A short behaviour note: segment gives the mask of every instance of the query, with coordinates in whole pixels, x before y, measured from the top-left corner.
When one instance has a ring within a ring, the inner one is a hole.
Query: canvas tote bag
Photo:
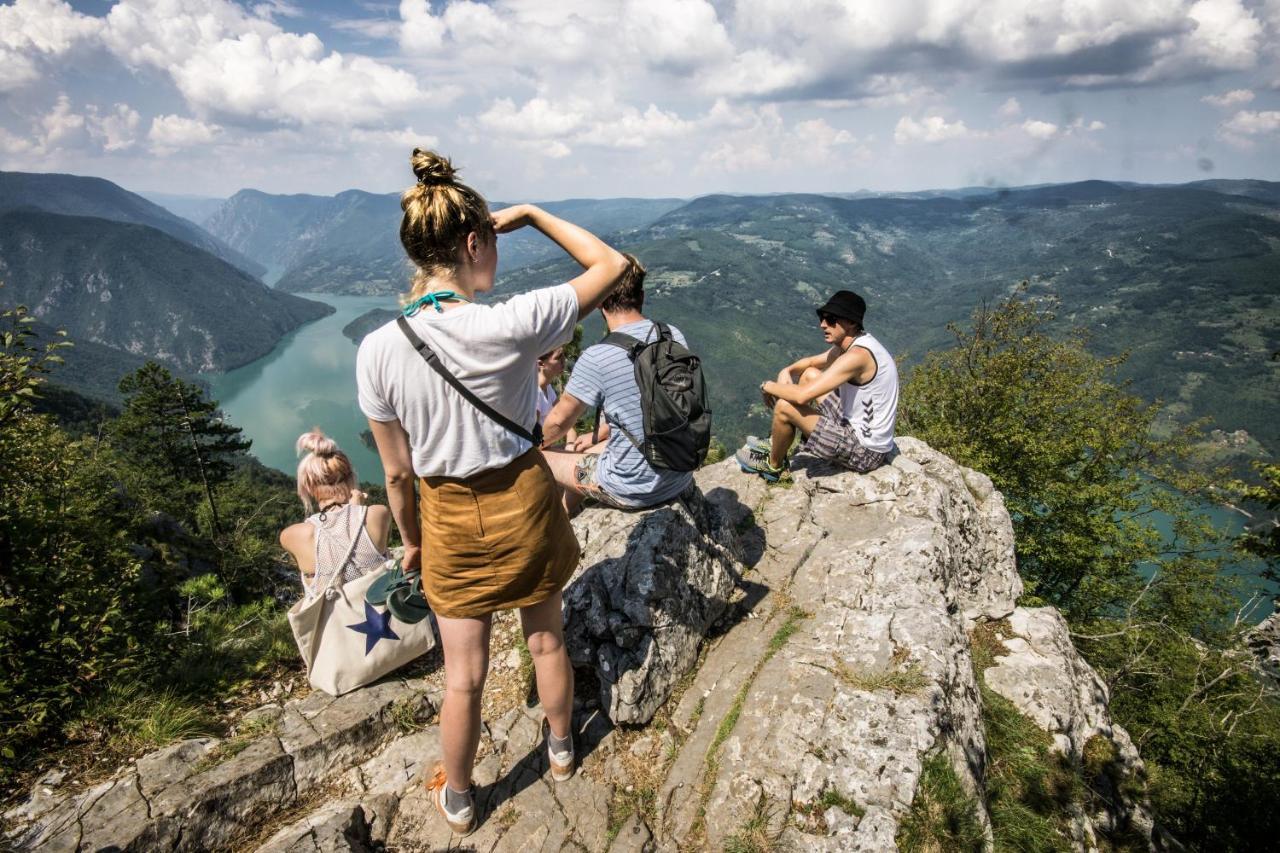
[[[323,593],[296,603],[288,611],[288,618],[312,687],[337,697],[371,682],[420,656],[434,647],[435,641],[430,618],[409,625],[395,618],[385,606],[376,607],[365,602],[365,592],[377,579],[394,568],[395,560],[389,560],[358,579],[342,584],[342,569],[337,570]]]

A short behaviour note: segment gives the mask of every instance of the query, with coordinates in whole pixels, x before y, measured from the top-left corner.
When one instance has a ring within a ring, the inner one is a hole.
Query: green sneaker
[[[772,465],[769,458],[769,450],[765,448],[754,448],[748,445],[738,450],[734,457],[743,472],[757,474],[770,482],[777,482],[787,470],[787,465],[777,466]]]

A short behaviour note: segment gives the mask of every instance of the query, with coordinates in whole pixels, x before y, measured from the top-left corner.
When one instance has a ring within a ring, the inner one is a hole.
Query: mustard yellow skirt
[[[579,547],[561,501],[560,491],[542,454],[534,448],[502,468],[486,471],[468,478],[430,477],[420,479],[419,502],[423,552],[422,559],[424,592],[433,611],[446,618],[476,618],[501,610],[529,606],[543,601],[564,587],[579,561]]]

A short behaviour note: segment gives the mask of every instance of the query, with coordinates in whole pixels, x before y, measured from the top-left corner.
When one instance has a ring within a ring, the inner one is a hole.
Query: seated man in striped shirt
[[[626,350],[616,345],[600,343],[586,348],[579,357],[562,395],[543,422],[544,449],[551,446],[570,430],[589,406],[599,408],[597,435],[586,433],[563,451],[543,449],[553,474],[565,493],[566,507],[572,512],[586,496],[617,508],[632,509],[657,505],[673,498],[690,486],[693,473],[655,469],[627,435],[644,436],[640,390],[635,379],[634,366]],[[644,342],[658,335],[656,324],[642,315],[645,271],[634,256],[626,255],[631,264],[621,282],[601,306],[601,313],[609,332],[620,332]],[[687,347],[683,334],[674,326],[668,326],[674,339]]]

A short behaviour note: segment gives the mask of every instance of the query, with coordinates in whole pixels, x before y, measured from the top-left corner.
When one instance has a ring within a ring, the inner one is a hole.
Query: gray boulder
[[[1257,661],[1257,668],[1276,688],[1280,690],[1280,611],[1273,614],[1249,632],[1246,638],[1247,645]]]
[[[645,724],[672,693],[675,685],[695,664],[700,649],[726,611],[741,570],[734,532],[721,512],[695,487],[668,505],[636,512],[597,508],[585,510],[572,522],[582,547],[582,559],[563,596],[566,639],[574,664],[595,666],[600,680],[601,705],[614,723]]]

